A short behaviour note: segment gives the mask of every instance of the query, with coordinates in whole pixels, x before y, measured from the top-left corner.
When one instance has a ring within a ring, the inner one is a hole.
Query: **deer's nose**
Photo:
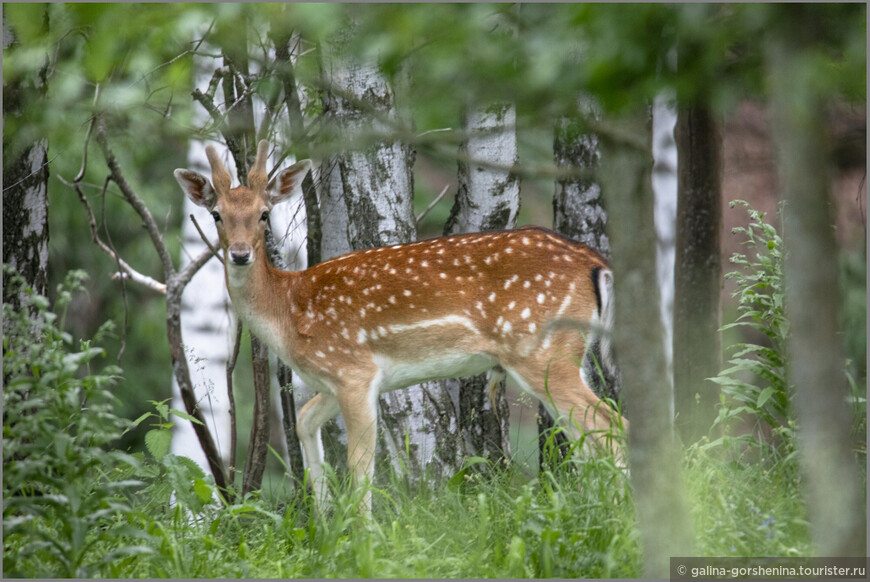
[[[231,261],[236,265],[244,266],[250,264],[252,260],[252,249],[249,244],[241,243],[234,243],[228,248]]]

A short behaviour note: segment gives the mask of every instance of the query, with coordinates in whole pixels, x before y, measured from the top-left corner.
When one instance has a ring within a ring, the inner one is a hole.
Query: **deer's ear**
[[[196,204],[203,207],[211,209],[214,205],[216,201],[216,193],[209,180],[200,174],[191,170],[181,169],[175,169],[174,175],[185,194]]]
[[[272,179],[267,188],[270,201],[273,205],[283,201],[289,198],[295,193],[301,189],[301,185],[304,178],[307,173],[311,168],[311,161],[307,159],[297,162],[292,166],[281,171]]]

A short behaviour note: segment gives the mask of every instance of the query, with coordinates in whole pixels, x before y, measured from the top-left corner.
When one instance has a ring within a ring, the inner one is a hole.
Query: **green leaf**
[[[767,402],[775,392],[775,387],[766,387],[759,395],[756,404],[758,408],[762,408]]]
[[[148,450],[157,460],[161,460],[169,452],[171,444],[171,431],[164,429],[154,429],[145,434],[145,443]]]
[[[196,424],[202,425],[203,423],[194,417],[184,412],[173,408],[169,408],[169,413],[173,414],[178,417],[184,420],[187,420]]]
[[[211,486],[202,479],[198,478],[194,480],[194,491],[198,498],[201,503],[205,504],[209,502],[212,498],[213,491]]]

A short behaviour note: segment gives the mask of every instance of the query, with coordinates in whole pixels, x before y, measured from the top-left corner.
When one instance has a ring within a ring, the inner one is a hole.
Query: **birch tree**
[[[413,241],[416,237],[412,203],[413,187],[413,151],[406,145],[388,138],[391,128],[390,123],[397,114],[393,90],[374,63],[362,62],[348,51],[348,41],[353,30],[352,24],[342,34],[323,45],[324,80],[327,90],[324,95],[325,114],[342,145],[336,153],[327,157],[321,165],[322,184],[321,213],[323,228],[322,253],[324,259],[353,250]],[[448,395],[429,390],[421,385],[389,393],[379,399],[378,463],[390,462],[397,474],[409,473],[410,480],[416,483],[425,472],[430,476],[441,476],[445,470],[439,462],[439,434],[449,434],[452,405]],[[339,451],[327,452],[327,458],[333,466],[342,466]],[[342,444],[346,446],[346,438],[341,434]]]
[[[576,115],[559,119],[555,124],[553,147],[555,167],[566,174],[556,180],[553,201],[553,222],[555,231],[585,244],[610,259],[610,243],[606,231],[607,215],[600,185],[593,175],[599,168],[601,156],[598,137],[592,130],[590,122],[600,117],[593,104],[587,100],[580,100]],[[618,372],[598,366],[593,348],[581,366],[589,385],[598,396],[618,400],[619,392]],[[543,470],[547,454],[546,446],[550,429],[556,425],[543,404],[538,404],[538,417],[540,466]],[[567,443],[565,436],[557,432],[554,443],[560,447]]]
[[[454,204],[444,230],[445,235],[511,228],[515,227],[520,201],[520,187],[518,179],[510,170],[517,162],[516,117],[515,107],[508,103],[497,103],[485,108],[472,106],[465,114],[464,127],[466,136],[459,149],[458,188]],[[458,432],[464,442],[455,465],[460,466],[464,455],[484,457],[494,463],[510,457],[508,404],[504,396],[505,386],[504,378],[491,373],[471,378],[451,379],[440,382],[458,406],[455,412],[458,421]],[[490,402],[488,386],[492,382],[493,398]]]
[[[23,142],[17,134],[6,127],[3,134],[3,263],[16,269],[36,294],[46,295],[48,281],[48,250],[49,234],[47,184],[49,175],[48,142],[42,137]],[[28,74],[20,73],[9,78],[4,75],[3,98],[4,120],[9,120],[12,127],[25,123],[31,114],[30,108],[39,108],[46,92],[48,61],[47,54],[43,64],[39,69]],[[3,17],[3,54],[19,50],[15,32]],[[18,305],[18,296],[10,296],[4,277],[3,301]]]

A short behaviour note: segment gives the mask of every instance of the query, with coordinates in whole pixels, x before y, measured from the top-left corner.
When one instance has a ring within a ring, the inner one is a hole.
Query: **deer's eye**
[[[269,213],[268,211],[264,211],[261,216],[260,219],[262,221],[268,221],[269,217]]]
[[[221,217],[219,213],[216,211],[212,211],[211,214],[213,218],[216,223],[221,221]]]

